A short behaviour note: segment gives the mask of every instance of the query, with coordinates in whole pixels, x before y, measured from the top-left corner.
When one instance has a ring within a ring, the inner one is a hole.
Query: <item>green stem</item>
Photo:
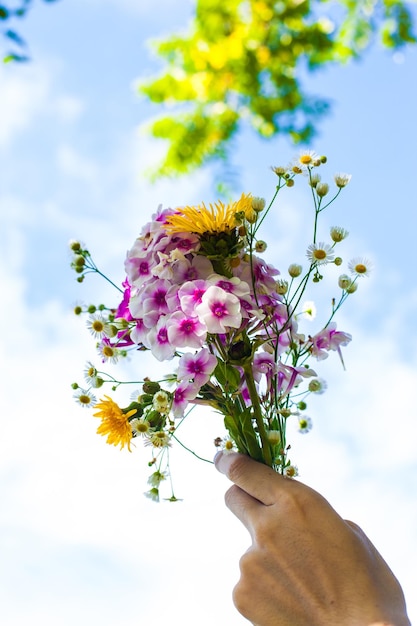
[[[243,367],[245,379],[248,389],[252,404],[252,406],[259,432],[264,460],[266,464],[272,467],[272,458],[267,435],[263,419],[262,410],[253,375],[251,363],[246,363]]]

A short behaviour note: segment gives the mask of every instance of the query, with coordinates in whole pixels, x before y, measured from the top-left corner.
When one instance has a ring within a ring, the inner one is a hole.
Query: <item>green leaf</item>
[[[223,389],[227,393],[233,393],[238,390],[240,383],[240,374],[239,370],[235,367],[224,362],[218,358],[218,363],[213,373],[215,377]]]

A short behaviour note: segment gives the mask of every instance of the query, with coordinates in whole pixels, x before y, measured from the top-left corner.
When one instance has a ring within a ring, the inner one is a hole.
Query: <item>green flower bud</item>
[[[145,394],[152,394],[152,395],[158,392],[161,388],[159,383],[157,382],[149,381],[145,381],[143,384],[142,389]]]

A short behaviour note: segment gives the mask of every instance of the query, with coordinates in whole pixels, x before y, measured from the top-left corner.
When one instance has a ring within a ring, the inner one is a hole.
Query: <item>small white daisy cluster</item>
[[[216,439],[215,445],[225,452],[239,451],[267,464],[286,476],[297,476],[297,470],[288,457],[286,426],[289,419],[297,420],[300,433],[309,433],[313,421],[306,414],[308,395],[324,393],[326,384],[309,364],[311,357],[319,362],[336,351],[343,365],[341,349],[351,341],[351,335],[336,328],[335,314],[348,297],[356,291],[358,279],[369,274],[371,264],[364,258],[352,259],[338,281],[339,297],[333,299],[321,323],[313,300],[303,300],[307,287],[322,280],[327,264],[342,265],[344,260],[335,252],[349,234],[341,225],[332,227],[327,239],[319,234],[319,215],[331,205],[350,181],[350,175],[339,173],[334,177],[335,193],[319,173],[328,159],[311,151],[305,151],[286,167],[273,167],[279,183],[271,203],[245,194],[235,203],[173,209],[160,207],[149,222],[143,226],[125,261],[126,278],[119,290],[121,297],[116,307],[76,305],[75,313],[87,315],[87,326],[95,340],[101,362],[112,363],[129,354],[140,358],[142,351],[150,351],[158,361],[176,363],[168,380],[152,381],[144,378],[142,389],[125,409],[121,409],[110,399],[99,402],[100,434],[106,434],[110,443],[128,446],[130,439],[142,438],[152,451],[151,465],[157,468],[151,476],[149,498],[159,498],[159,484],[168,474],[168,448],[177,437],[178,426],[196,405],[208,405],[223,415],[228,435]],[[289,264],[286,277],[260,257],[267,249],[267,244],[258,237],[258,231],[279,193],[284,189],[293,187],[298,178],[306,180],[312,192],[313,206],[311,221],[313,236],[306,248],[306,267],[297,261]],[[120,381],[88,362],[85,371],[86,386],[73,385],[77,402],[83,406],[95,406],[97,389],[108,383],[114,390],[128,381]],[[70,245],[73,254],[72,265],[80,283],[89,272],[101,274],[84,245],[74,240]],[[302,332],[302,322],[317,324],[316,332]]]

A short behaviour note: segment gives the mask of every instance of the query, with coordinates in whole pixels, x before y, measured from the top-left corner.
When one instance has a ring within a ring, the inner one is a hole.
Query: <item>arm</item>
[[[390,569],[361,529],[351,522],[343,520],[320,494],[300,482],[280,476],[270,468],[242,455],[218,453],[215,460],[217,469],[235,483],[226,493],[226,504],[246,527],[252,537],[252,544],[241,560],[241,578],[234,590],[233,600],[239,612],[256,626],[409,626],[402,589]]]

